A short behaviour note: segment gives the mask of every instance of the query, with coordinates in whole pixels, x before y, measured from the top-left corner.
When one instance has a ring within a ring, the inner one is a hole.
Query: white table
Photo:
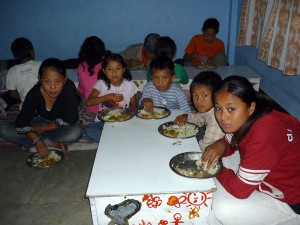
[[[169,121],[173,121],[176,116],[182,113],[181,111],[172,111],[171,115],[165,119],[157,120],[145,120],[135,117],[128,121],[117,123],[105,123],[104,128],[98,148],[86,195],[90,201],[92,216],[94,225],[107,225],[110,220],[104,213],[104,210],[108,204],[113,205],[120,203],[126,199],[135,199],[142,203],[142,207],[140,211],[129,220],[130,224],[168,224],[179,224],[183,222],[186,224],[207,224],[207,218],[210,208],[212,199],[212,192],[216,187],[212,178],[208,179],[193,179],[180,176],[174,173],[169,166],[169,162],[172,157],[182,152],[195,151],[200,151],[196,138],[182,139],[175,139],[167,138],[159,134],[157,129],[160,124]]]
[[[211,70],[214,71],[218,73],[223,78],[225,78],[232,75],[237,75],[245,77],[252,83],[256,91],[260,90],[259,89],[261,77],[253,70],[250,67],[246,66],[219,66],[215,69]],[[146,71],[131,71],[134,80],[139,90],[141,91],[147,81],[146,80]],[[189,89],[190,84],[195,76],[199,73],[203,71],[190,66],[191,67],[185,67],[185,69],[190,79],[189,83],[185,85],[182,85],[183,89]]]
[[[221,75],[222,78],[229,77],[227,76],[233,75],[237,75],[245,77],[249,79],[256,91],[260,90],[259,89],[261,77],[253,70],[250,67],[246,66],[237,66],[231,65],[233,66],[220,66],[215,69],[211,70],[216,72]],[[134,81],[139,91],[143,91],[142,90],[147,81],[146,79],[146,75],[147,71],[139,71],[131,70],[131,73]],[[185,85],[182,85],[182,89],[189,90],[190,83],[191,83],[193,78],[199,73],[203,71],[201,70],[200,70],[190,66],[191,67],[185,67],[186,70],[190,79],[189,83]],[[77,70],[71,69],[66,71],[70,79],[74,81],[76,85],[78,85],[78,81]]]

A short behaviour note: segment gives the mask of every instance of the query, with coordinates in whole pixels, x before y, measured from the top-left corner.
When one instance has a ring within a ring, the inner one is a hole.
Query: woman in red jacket
[[[231,225],[240,224],[244,225],[263,224],[269,225],[274,224],[300,224],[299,208],[300,198],[300,122],[292,116],[272,109],[272,103],[264,96],[255,92],[250,82],[245,78],[237,76],[232,76],[223,80],[213,93],[215,109],[215,115],[220,126],[226,134],[224,138],[207,147],[203,156],[203,161],[212,164],[217,160],[222,157],[224,169],[216,178],[217,190],[213,196],[212,212],[209,217],[210,224],[226,224]],[[236,157],[238,152],[240,157]]]

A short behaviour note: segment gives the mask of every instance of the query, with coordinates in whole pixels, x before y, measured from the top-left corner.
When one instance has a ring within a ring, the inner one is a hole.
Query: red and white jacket
[[[241,160],[239,170],[236,175],[231,169],[224,168],[217,178],[227,191],[234,196],[241,199],[249,197],[254,190],[260,191],[288,204],[300,204],[300,122],[295,118],[289,115],[278,112],[273,110],[271,113],[261,118],[254,123],[245,137],[240,143],[239,149]],[[227,148],[224,157],[231,155],[235,152],[230,145],[230,134],[224,137],[227,142]]]

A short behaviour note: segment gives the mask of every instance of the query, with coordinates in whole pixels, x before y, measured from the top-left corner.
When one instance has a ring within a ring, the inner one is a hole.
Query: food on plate
[[[33,158],[32,165],[38,167],[48,167],[55,164],[61,160],[62,158],[62,156],[56,153],[58,152],[54,151],[50,151],[48,155],[48,157],[44,158],[39,158],[41,157],[37,154],[36,153],[36,157]]]
[[[205,171],[203,172],[210,174],[208,175],[213,175],[217,173],[218,172],[220,168],[220,164],[216,163],[215,163],[213,167],[208,168],[208,164],[207,163],[209,162],[205,161],[207,162],[202,162],[202,158],[200,157],[196,162],[197,169],[200,170]]]
[[[138,115],[140,118],[147,119],[160,119],[165,117],[169,114],[168,113],[165,109],[159,108],[154,107],[153,110],[153,112],[147,112],[146,110],[142,109],[138,111]]]
[[[186,169],[180,168],[178,165],[175,169],[176,171],[182,175],[189,177],[196,178],[203,178],[204,176],[203,172],[201,170],[195,171],[191,169]]]
[[[110,110],[107,114],[103,115],[102,119],[108,122],[118,122],[127,120],[131,118],[132,118],[132,114],[127,111],[126,111],[123,109],[113,109],[115,110]]]
[[[198,126],[195,125],[190,123],[187,123],[183,125],[177,125],[173,123],[172,125],[163,125],[162,134],[169,137],[176,138],[186,138],[195,136],[199,131]]]
[[[131,67],[130,66],[130,70],[147,70],[148,68],[148,66],[143,64],[142,65]]]
[[[198,178],[203,179],[212,177],[216,176],[222,171],[223,167],[222,163],[221,161],[217,161],[213,168],[208,168],[207,163],[202,163],[201,157],[203,153],[197,152],[185,152],[177,155],[172,158],[169,163],[170,167],[175,173],[186,177],[193,178]]]
[[[209,70],[214,69],[217,67],[214,65],[206,64],[202,64],[197,67],[197,68],[201,70]]]

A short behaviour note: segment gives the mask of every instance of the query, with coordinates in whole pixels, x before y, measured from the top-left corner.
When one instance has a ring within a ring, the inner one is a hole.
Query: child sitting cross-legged
[[[151,61],[149,68],[150,74],[152,81],[148,82],[143,89],[141,101],[143,104],[145,110],[149,112],[153,112],[153,106],[158,106],[167,108],[170,110],[182,110],[186,112],[190,112],[191,111],[184,93],[182,89],[178,84],[174,84],[173,81],[175,77],[174,66],[174,62],[169,58],[164,56],[160,56]]]
[[[219,74],[212,71],[206,71],[198,74],[193,80],[190,87],[192,98],[193,103],[198,112],[199,113],[193,113],[180,115],[175,119],[174,123],[179,124],[183,124],[189,122],[196,124],[201,127],[205,125],[205,131],[199,139],[199,146],[203,152],[207,146],[213,143],[223,137],[224,135],[215,118],[214,113],[214,107],[212,97],[212,91],[214,86],[220,83],[222,79]]]
[[[131,73],[123,59],[121,55],[117,54],[110,54],[104,58],[102,64],[102,68],[99,72],[98,77],[99,79],[94,86],[93,90],[89,96],[86,101],[86,105],[89,106],[97,105],[99,108],[99,112],[109,108],[127,108],[132,111],[136,110],[137,105],[136,96],[137,88],[133,82]],[[88,125],[84,127],[84,137],[97,143],[100,139],[104,123],[96,117],[95,122]]]

